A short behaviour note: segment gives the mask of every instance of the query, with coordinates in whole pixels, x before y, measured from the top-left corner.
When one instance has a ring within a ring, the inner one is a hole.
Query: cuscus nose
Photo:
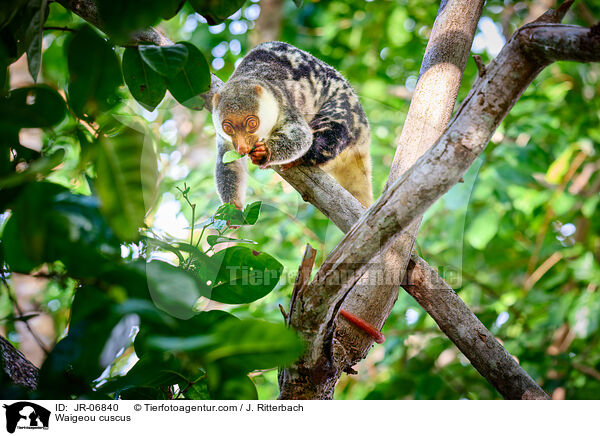
[[[245,155],[249,153],[251,149],[251,147],[247,145],[245,141],[240,141],[237,145],[236,147],[237,151],[240,155]]]

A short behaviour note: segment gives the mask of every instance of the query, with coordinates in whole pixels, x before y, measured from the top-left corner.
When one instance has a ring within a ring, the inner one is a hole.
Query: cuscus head
[[[279,116],[279,106],[271,91],[261,84],[238,80],[226,82],[213,97],[213,122],[218,133],[225,137],[229,137],[238,153],[244,155],[250,152],[257,142],[268,138],[276,123]]]

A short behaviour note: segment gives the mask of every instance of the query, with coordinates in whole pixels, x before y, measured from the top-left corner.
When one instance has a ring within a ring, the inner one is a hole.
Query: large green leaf
[[[211,289],[209,294],[204,295],[213,300],[230,304],[238,304],[249,303],[265,296],[275,287],[283,271],[283,265],[269,254],[258,252],[247,247],[235,246],[217,252],[204,267],[197,270],[199,280],[203,283],[210,283]]]
[[[144,355],[148,352],[164,351],[172,353],[191,352],[216,344],[217,339],[213,335],[214,329],[222,323],[238,319],[226,312],[213,310],[204,312],[196,312],[191,318],[183,319],[171,318],[167,320],[158,320],[154,313],[150,313],[150,307],[143,308],[139,307],[133,309],[140,317],[142,321],[140,331],[135,340],[135,349],[138,356]],[[161,314],[166,315],[161,310]]]
[[[253,370],[287,365],[295,360],[304,349],[301,341],[294,332],[282,324],[274,324],[262,321],[252,320],[222,322],[216,329],[215,334],[218,345],[206,353],[204,357],[204,361],[218,364],[221,368],[226,368],[229,373],[235,372],[246,373]]]
[[[143,61],[152,69],[159,74],[168,78],[174,78],[183,68],[188,57],[188,51],[187,46],[180,44],[175,44],[168,46],[161,46],[145,45],[139,47],[139,52]]]
[[[101,137],[100,146],[97,152],[97,177],[95,186],[101,201],[101,209],[117,235],[124,240],[137,240],[139,236],[138,229],[143,225],[146,211],[150,208],[155,196],[157,175],[157,161],[151,136],[129,127],[124,127],[114,135]]]
[[[5,98],[0,98],[0,125],[2,128],[17,129],[25,127],[38,127],[43,128],[50,127],[60,122],[65,117],[66,111],[66,106],[64,101],[58,92],[46,85],[38,85],[28,87],[18,88],[11,91],[9,96]]]
[[[26,50],[27,54],[28,68],[34,82],[37,81],[37,77],[41,66],[42,36],[43,27],[46,17],[47,0],[36,0],[29,3],[34,3],[35,8],[31,18],[31,20],[27,28],[26,37],[30,42]]]
[[[183,319],[188,319],[197,314],[193,309],[196,302],[201,295],[200,287],[202,285],[189,273],[181,269],[164,262],[157,261],[153,261],[145,265],[149,292],[156,306],[176,318]]]
[[[154,110],[164,97],[166,92],[167,86],[164,77],[151,68],[143,61],[138,48],[132,47],[127,47],[123,55],[123,75],[126,83],[130,91],[136,100],[149,111]]]
[[[188,42],[178,43],[186,47],[188,52],[187,60],[180,71],[175,76],[166,78],[169,91],[178,102],[191,109],[200,110],[203,108],[205,101],[200,94],[209,90],[211,80],[209,67],[207,62],[201,52],[192,44]]]
[[[106,41],[88,25],[83,25],[69,43],[68,52],[69,81],[68,88],[68,100],[73,111],[79,116],[87,115],[93,117],[104,111],[108,110],[118,103],[119,99],[117,89],[122,83],[121,71],[118,58],[110,44]]]
[[[26,186],[13,207],[13,212],[3,231],[6,261],[14,272],[28,273],[35,267],[43,263],[59,260],[63,262],[71,274],[77,277],[95,277],[103,263],[119,256],[120,250],[119,243],[99,211],[97,198],[72,194],[64,187],[54,184],[40,182]]]
[[[207,20],[210,25],[214,25],[224,21],[227,18],[238,10],[245,2],[245,0],[189,0],[189,2],[194,9]]]

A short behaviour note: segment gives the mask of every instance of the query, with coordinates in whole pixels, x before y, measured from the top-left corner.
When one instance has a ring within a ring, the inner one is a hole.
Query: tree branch
[[[441,3],[421,66],[420,75],[400,138],[388,180],[388,186],[410,167],[439,137],[446,127],[452,113],[463,72],[483,5],[483,0],[451,1]],[[372,258],[368,267],[361,269],[351,280],[352,285],[338,302],[342,308],[376,326],[381,327],[389,315],[397,298],[399,287],[403,280],[420,223],[418,218],[407,232],[395,238],[392,244]],[[372,344],[372,338],[340,318],[334,323],[337,307],[326,328],[335,329],[336,346],[332,356],[325,356],[331,361],[335,361],[331,375],[320,394],[319,398],[332,398],[333,387],[342,369],[351,366],[365,357]],[[292,395],[302,397],[304,388],[301,376],[297,381],[292,381],[286,386],[281,386],[283,395],[285,390],[295,391]],[[311,350],[318,355],[329,346],[323,337],[311,343]],[[294,318],[296,314],[290,314],[290,319],[295,321],[297,328],[302,331],[303,320]],[[339,283],[344,282],[341,278],[333,278]],[[301,361],[297,368],[305,366]],[[345,276],[346,271],[337,271]],[[319,344],[325,344],[320,351]],[[349,270],[350,276],[355,272]],[[305,316],[312,316],[310,312]]]
[[[453,290],[426,261],[413,253],[409,267],[406,283],[402,286],[428,313],[453,343],[458,347],[477,370],[505,399],[524,399],[528,398],[549,399],[545,393],[483,325]],[[317,167],[306,167],[298,166],[285,171],[278,170],[279,174],[299,192],[303,198],[310,202],[332,220],[343,232],[347,232],[366,209],[355,198],[332,178]]]
[[[454,343],[469,360],[474,367],[505,399],[535,399],[546,400],[551,399],[521,367],[515,359],[496,339],[445,281],[427,265],[425,261],[417,256],[413,256],[409,265],[408,272],[410,285],[405,285],[404,289],[424,308],[450,340]]]
[[[354,272],[363,265],[387,244],[392,236],[403,231],[432,204],[456,183],[485,148],[489,139],[499,124],[537,74],[550,63],[547,55],[549,51],[545,45],[540,49],[538,44],[530,44],[530,26],[525,26],[517,32],[487,69],[486,75],[477,81],[445,133],[427,153],[400,179],[391,186],[360,220],[332,253],[309,288],[317,289],[327,277],[336,272],[338,265],[345,267],[350,266]],[[567,47],[580,46],[600,50],[600,39],[593,32],[573,26],[569,26],[570,31],[562,38],[554,38],[560,41],[568,40]],[[585,51],[581,57],[590,60],[599,58],[598,52],[586,57]],[[536,24],[538,31],[544,26],[554,29],[554,24]],[[340,284],[327,288],[335,293],[342,288]],[[552,52],[571,53],[569,49]]]
[[[600,23],[590,29],[572,25],[546,23],[542,24],[533,23],[523,27],[519,35],[526,50],[531,52],[538,56],[542,56],[547,62],[562,61],[591,62],[600,62]]]
[[[97,4],[94,0],[55,0],[66,9],[71,11],[101,30],[104,30],[104,24],[99,16]],[[168,45],[173,43],[159,31],[153,28],[146,29],[134,32],[131,36],[131,41],[136,44],[143,43],[149,43],[157,45]]]
[[[13,347],[11,343],[1,336],[0,337],[0,364],[3,370],[12,381],[15,384],[23,386],[32,391],[37,390],[38,378],[38,368],[25,358],[23,354]]]

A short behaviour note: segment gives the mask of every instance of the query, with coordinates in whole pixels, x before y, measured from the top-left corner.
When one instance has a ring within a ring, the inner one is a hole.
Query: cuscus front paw
[[[268,164],[270,153],[264,142],[257,142],[254,147],[250,152],[250,157],[253,164],[258,165],[262,168],[266,167]]]

